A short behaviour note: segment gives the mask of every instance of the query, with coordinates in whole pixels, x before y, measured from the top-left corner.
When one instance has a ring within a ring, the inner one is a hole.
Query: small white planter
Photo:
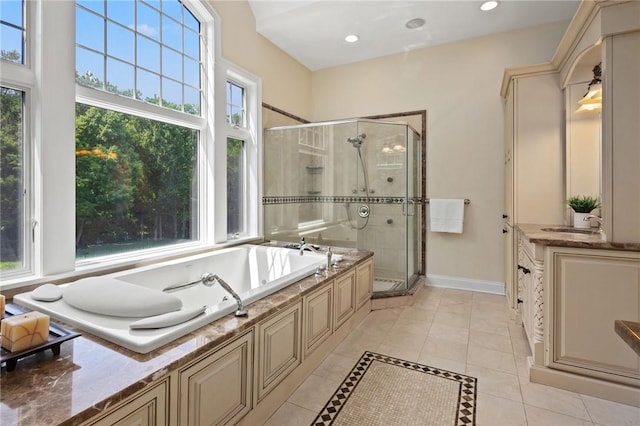
[[[585,220],[585,218],[591,213],[580,213],[574,212],[574,225],[572,225],[576,228],[590,228],[591,226],[591,222],[589,219]]]

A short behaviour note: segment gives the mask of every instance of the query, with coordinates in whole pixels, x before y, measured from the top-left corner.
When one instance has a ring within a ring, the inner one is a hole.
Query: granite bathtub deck
[[[533,243],[552,246],[600,249],[613,250],[636,251],[640,251],[640,243],[630,243],[607,241],[602,234],[588,234],[544,231],[543,228],[547,228],[562,227],[562,225],[519,224],[518,224],[515,226],[525,234],[526,238]]]
[[[635,351],[638,356],[640,356],[640,322],[636,322],[620,320],[615,320],[614,327],[615,330],[618,335]]]
[[[18,425],[76,425],[91,418],[150,384],[164,378],[171,372],[189,363],[229,339],[241,333],[280,309],[299,299],[324,283],[342,274],[347,268],[362,263],[374,254],[368,251],[348,250],[333,250],[344,257],[339,268],[322,277],[310,276],[248,306],[248,318],[238,318],[230,314],[147,354],[139,354],[64,324],[69,329],[80,331],[83,335],[61,345],[60,355],[54,358],[50,351],[34,355],[19,361],[15,370],[9,373],[4,366],[0,373],[0,422],[3,426]]]

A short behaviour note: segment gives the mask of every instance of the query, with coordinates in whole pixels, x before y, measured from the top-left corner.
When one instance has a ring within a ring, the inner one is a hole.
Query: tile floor
[[[309,425],[365,350],[386,354],[392,356],[470,375],[478,378],[478,402],[476,420],[477,426],[514,425],[536,425],[553,426],[576,425],[640,425],[640,409],[592,397],[529,382],[526,367],[526,358],[529,354],[521,326],[509,321],[505,312],[505,297],[458,290],[428,287],[418,294],[413,306],[385,309],[373,311],[324,361],[264,425],[270,426]]]

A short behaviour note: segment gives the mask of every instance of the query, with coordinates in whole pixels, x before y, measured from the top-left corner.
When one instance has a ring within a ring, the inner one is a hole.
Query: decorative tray
[[[18,352],[10,352],[0,347],[0,363],[6,363],[6,371],[13,371],[19,359],[29,356],[36,353],[51,349],[55,357],[60,354],[60,346],[62,342],[78,337],[81,334],[66,329],[55,323],[50,321],[49,332],[49,339],[46,343]],[[8,304],[5,308],[5,317],[22,314],[22,313],[29,312],[16,305]]]

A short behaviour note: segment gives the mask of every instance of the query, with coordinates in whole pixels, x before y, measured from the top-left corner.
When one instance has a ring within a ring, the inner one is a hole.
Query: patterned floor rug
[[[354,426],[395,425],[443,425],[454,426],[475,424],[477,378],[366,351],[313,422],[314,426],[337,425]]]

